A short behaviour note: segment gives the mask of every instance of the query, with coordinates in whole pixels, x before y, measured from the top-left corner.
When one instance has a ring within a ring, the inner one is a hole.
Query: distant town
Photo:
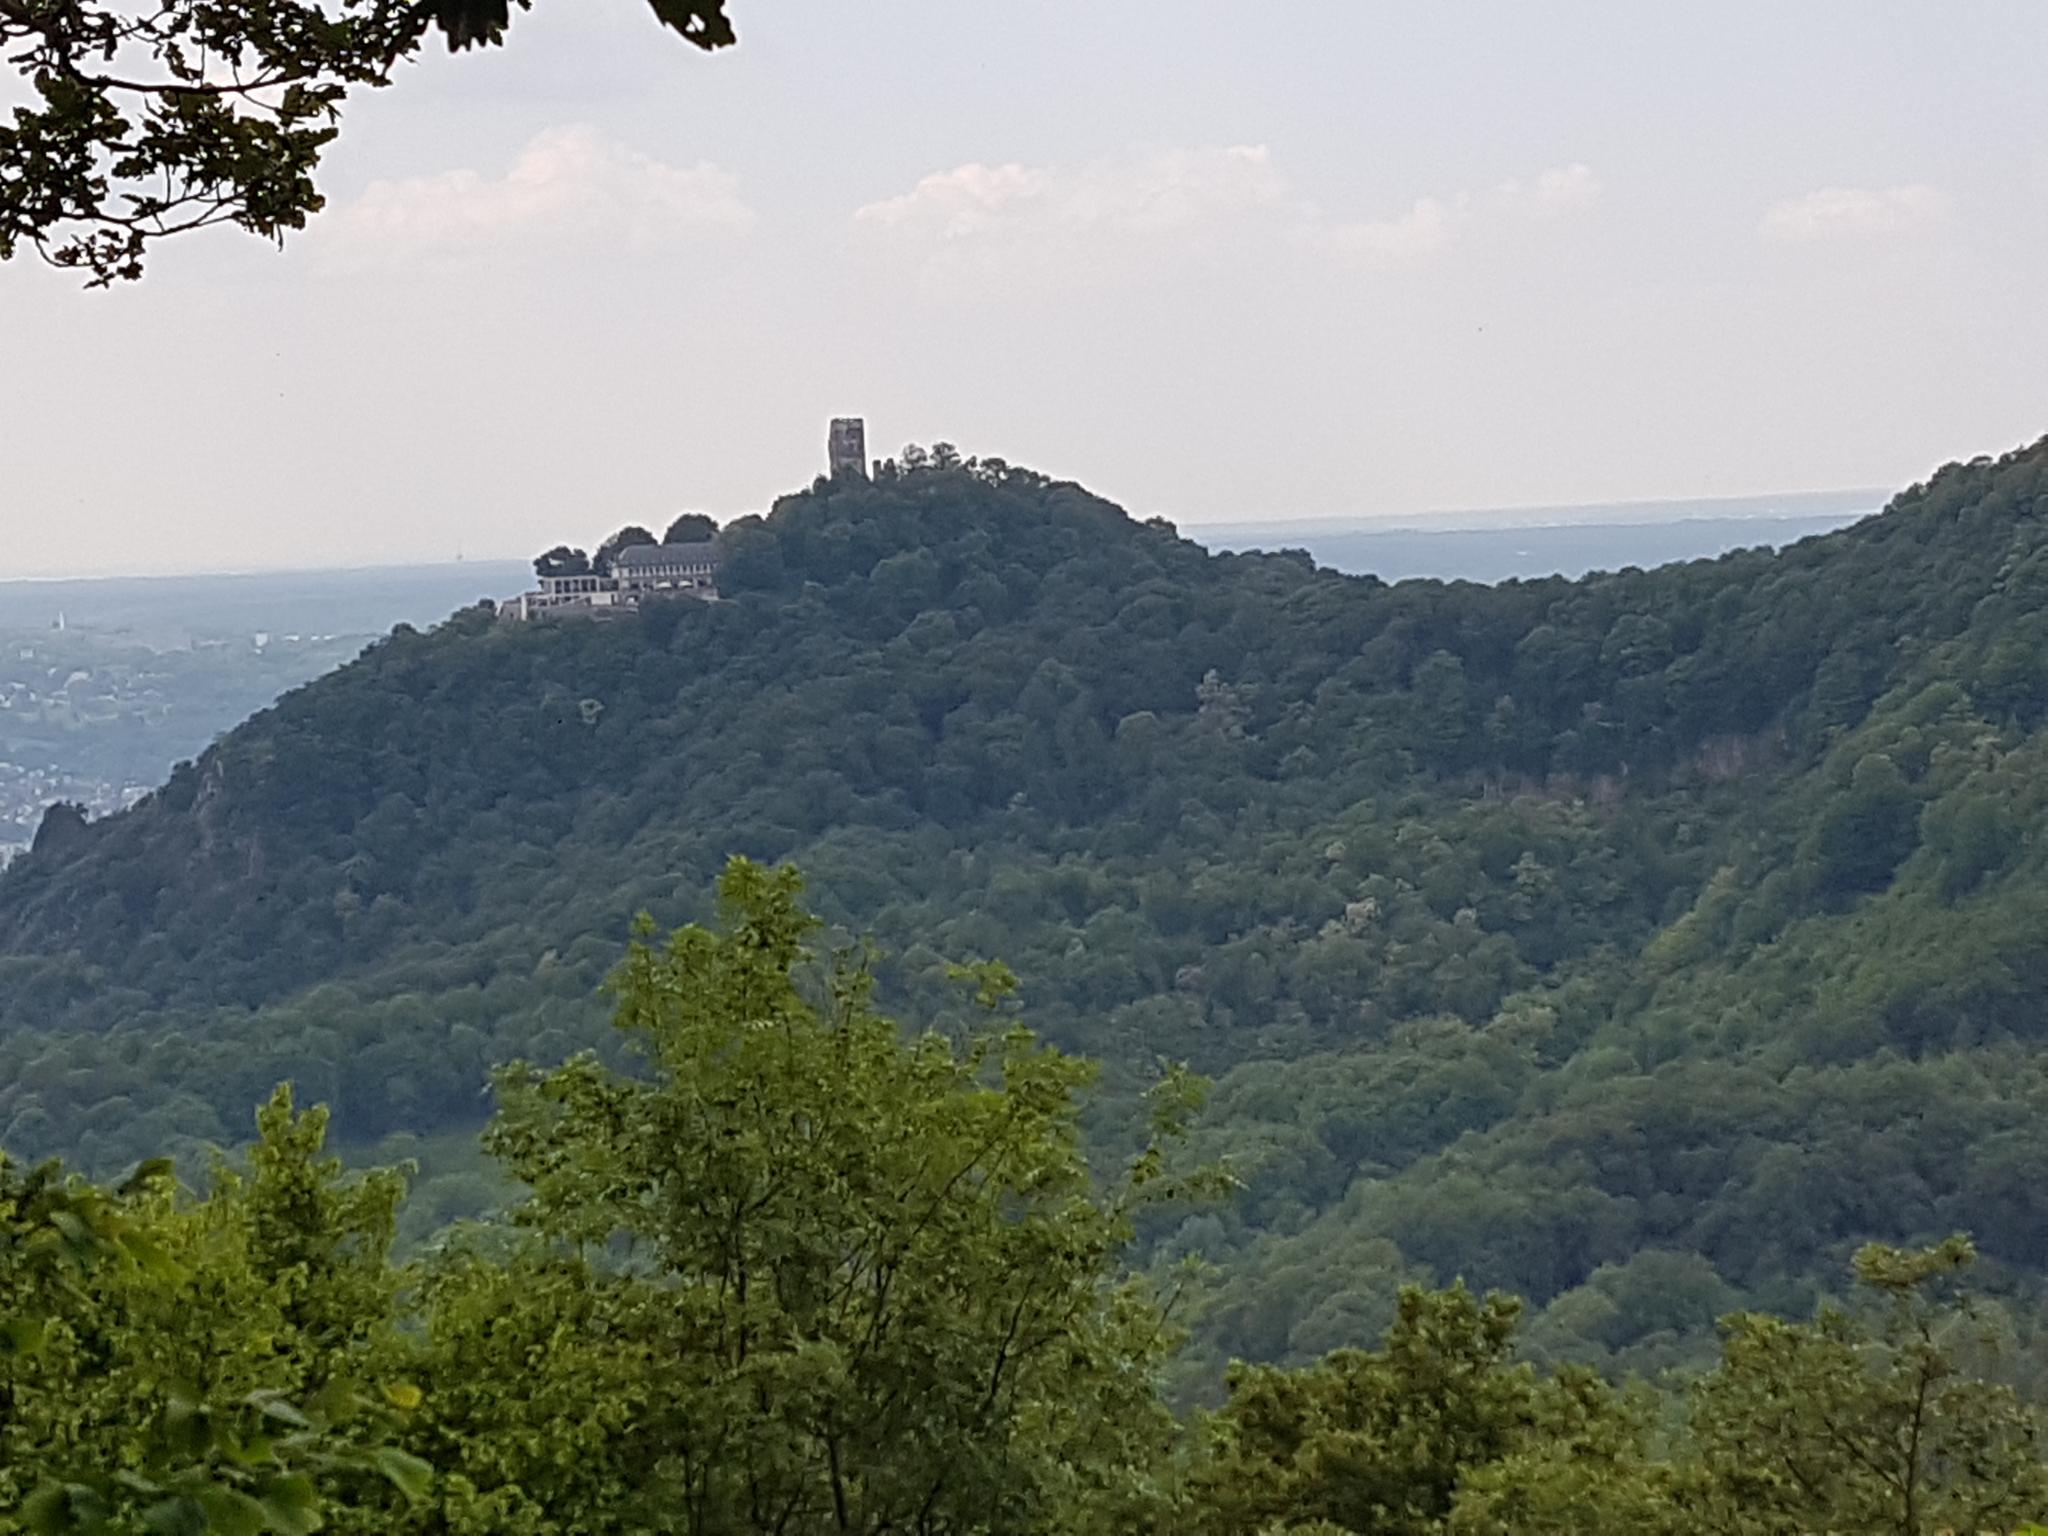
[[[0,661],[0,740],[7,755],[0,755],[0,865],[28,846],[46,806],[60,800],[77,803],[96,816],[122,808],[147,791],[150,783],[96,775],[57,760],[70,740],[97,727],[106,728],[164,718],[172,708],[160,677],[127,665],[81,666],[76,642],[42,646],[10,640]],[[45,742],[50,744],[32,757],[25,751]]]
[[[73,803],[95,816],[123,809],[161,782],[171,761],[195,755],[219,733],[299,682],[339,665],[360,650],[365,638],[256,631],[236,639],[194,639],[183,648],[155,650],[122,636],[53,624],[42,633],[16,629],[0,634],[0,866],[30,845],[47,806],[58,801]]]
[[[93,817],[125,808],[146,793],[150,786],[84,778],[69,774],[54,765],[17,764],[0,759],[0,867],[28,848],[47,806],[61,801],[80,805]]]

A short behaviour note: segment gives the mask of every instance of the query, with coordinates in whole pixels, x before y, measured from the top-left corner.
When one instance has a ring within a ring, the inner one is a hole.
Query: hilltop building
[[[513,621],[575,616],[604,616],[634,611],[646,602],[681,597],[716,600],[719,552],[715,541],[630,546],[618,551],[608,570],[539,575],[538,588],[501,601],[497,606],[499,617]],[[846,475],[868,476],[864,419],[856,417],[831,418],[827,444],[829,473],[835,478]]]
[[[828,432],[828,472],[833,479],[845,475],[868,476],[865,442],[864,420],[860,418],[832,418]]]
[[[545,617],[616,614],[635,610],[645,602],[677,598],[715,599],[719,558],[716,543],[706,542],[633,546],[620,551],[608,573],[589,572],[539,576],[539,589],[503,601],[498,608],[500,616],[517,621]]]
[[[620,551],[614,562],[614,573],[624,592],[647,594],[677,592],[699,595],[715,593],[719,561],[716,544],[709,542],[633,546]]]

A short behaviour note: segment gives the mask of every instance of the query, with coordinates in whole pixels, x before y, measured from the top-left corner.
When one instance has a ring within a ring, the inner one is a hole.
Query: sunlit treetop
[[[324,205],[314,176],[351,90],[389,85],[396,69],[439,33],[452,51],[503,41],[513,0],[75,0],[0,0],[0,57],[34,99],[0,126],[0,261],[32,248],[54,265],[86,273],[92,286],[140,277],[150,242],[213,224],[232,223],[279,242]],[[657,20],[702,50],[722,48],[736,41],[722,0],[649,0]]]

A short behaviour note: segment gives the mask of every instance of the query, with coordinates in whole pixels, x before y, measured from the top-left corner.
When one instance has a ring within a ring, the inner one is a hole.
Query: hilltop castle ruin
[[[497,605],[499,616],[514,622],[549,617],[614,615],[633,611],[648,602],[680,597],[715,601],[721,553],[715,540],[692,543],[637,545],[619,550],[607,569],[594,568],[577,553],[579,568],[538,573],[538,589],[507,598]],[[863,418],[843,417],[830,420],[827,443],[828,471],[833,478],[850,475],[868,478]]]
[[[828,432],[828,473],[833,479],[845,475],[868,476],[865,442],[864,420],[856,416],[831,419]]]

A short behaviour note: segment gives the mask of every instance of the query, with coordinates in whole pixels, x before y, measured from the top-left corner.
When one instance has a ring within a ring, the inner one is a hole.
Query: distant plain
[[[1882,492],[1858,490],[1755,497],[1432,514],[1411,519],[1274,518],[1185,527],[1182,533],[1213,550],[1304,549],[1324,566],[1392,581],[1416,578],[1494,582],[1712,558],[1739,548],[1784,545],[1834,530],[1880,509]],[[65,627],[102,631],[155,649],[263,635],[340,637],[381,635],[400,622],[424,627],[481,598],[506,596],[529,584],[528,565],[514,559],[334,570],[0,581],[0,634]]]

